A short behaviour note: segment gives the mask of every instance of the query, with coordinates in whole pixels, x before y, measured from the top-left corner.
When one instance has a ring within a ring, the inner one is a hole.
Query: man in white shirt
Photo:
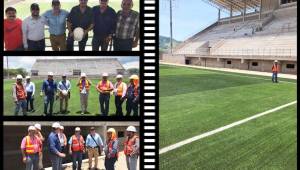
[[[122,80],[123,76],[121,75],[117,75],[116,79],[117,81],[114,86],[115,103],[116,109],[116,116],[123,116],[122,105],[124,101],[126,94],[127,87],[126,83],[122,82]]]
[[[40,12],[39,5],[35,3],[34,2],[31,6],[31,16],[27,17],[23,22],[22,24],[23,40],[24,49],[26,50],[33,51],[45,51],[45,36],[44,32],[46,23],[47,23],[45,18],[44,17],[39,15],[39,10]]]
[[[66,79],[66,75],[65,73],[62,77],[62,81],[59,82],[58,87],[60,102],[60,113],[67,113],[68,111],[68,101],[70,97],[71,84],[69,80]],[[65,101],[65,109],[63,109],[63,101]]]
[[[30,76],[26,76],[26,82],[24,84],[27,94],[26,101],[27,99],[27,111],[30,112],[35,112],[33,101],[34,101],[35,88],[35,84],[32,82],[31,82],[30,78],[31,80]],[[30,105],[30,110],[29,107],[29,103]]]

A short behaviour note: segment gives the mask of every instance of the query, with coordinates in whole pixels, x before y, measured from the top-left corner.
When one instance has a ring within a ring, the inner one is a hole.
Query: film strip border
[[[144,86],[143,91],[144,97],[143,116],[144,118],[142,123],[144,131],[144,143],[143,147],[144,153],[141,161],[142,163],[142,169],[158,169],[158,113],[158,93],[155,92],[158,91],[158,63],[159,59],[158,54],[158,42],[159,44],[158,35],[158,16],[156,12],[158,9],[158,0],[143,0],[142,7],[144,11],[143,18],[143,27],[144,45],[142,51],[143,51],[144,69],[143,75],[144,79]]]

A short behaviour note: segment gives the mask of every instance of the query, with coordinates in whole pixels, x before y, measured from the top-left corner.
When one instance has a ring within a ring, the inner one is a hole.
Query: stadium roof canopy
[[[261,0],[202,0],[204,1],[215,7],[227,12],[231,12],[230,11],[232,8],[232,12],[240,12],[244,10],[244,6],[246,10],[254,10],[259,8],[261,4]]]

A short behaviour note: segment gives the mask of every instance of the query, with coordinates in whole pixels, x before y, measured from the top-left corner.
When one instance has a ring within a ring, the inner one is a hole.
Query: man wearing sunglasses
[[[93,51],[99,51],[99,47],[101,47],[101,51],[107,51],[108,46],[110,41],[112,40],[112,36],[115,32],[116,20],[116,14],[115,10],[111,8],[108,4],[109,0],[99,0],[100,3],[101,4],[93,7],[94,22],[94,26],[93,30],[94,34],[92,41],[92,47]]]
[[[39,10],[39,5],[35,3],[34,3],[32,4],[31,5],[31,16],[27,17],[23,22],[22,24],[23,38],[23,42],[24,48],[25,50],[34,51],[45,51],[45,36],[44,31],[46,22],[45,18],[39,15],[40,9]]]
[[[133,1],[131,0],[122,0],[122,4],[121,5],[122,9],[117,13],[117,18],[116,33],[114,43],[114,50],[117,51],[132,51],[132,47],[133,48],[137,47],[139,39],[139,13],[133,10],[132,9],[133,5]]]
[[[74,47],[74,36],[73,32],[75,28],[80,27],[83,29],[84,29],[84,35],[82,40],[78,42],[79,46],[79,51],[84,51],[85,49],[86,43],[88,39],[88,32],[92,30],[93,28],[93,15],[92,8],[91,8],[88,6],[87,5],[88,0],[79,0],[79,5],[76,6],[72,8],[68,17],[67,21],[67,25],[69,32],[69,34],[67,40],[67,50],[69,51],[73,51]]]

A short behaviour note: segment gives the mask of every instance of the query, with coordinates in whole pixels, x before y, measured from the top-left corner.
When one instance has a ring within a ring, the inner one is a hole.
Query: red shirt
[[[13,21],[7,20],[9,19],[4,19],[4,37],[5,49],[8,50],[14,50],[17,48],[21,47],[23,43],[22,36],[22,20],[17,18],[17,19]]]

